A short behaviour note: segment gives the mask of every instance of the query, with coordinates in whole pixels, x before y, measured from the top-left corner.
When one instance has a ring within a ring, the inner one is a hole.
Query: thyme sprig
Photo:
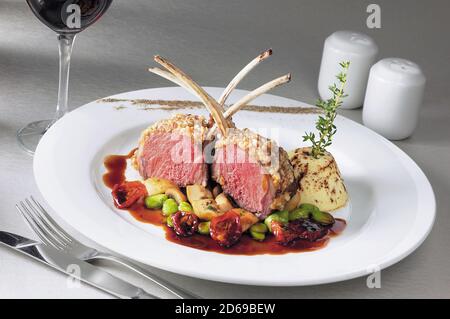
[[[316,106],[323,110],[323,115],[319,116],[315,126],[319,134],[318,139],[316,139],[316,134],[312,132],[306,133],[303,137],[303,142],[310,141],[312,144],[312,148],[311,155],[315,158],[324,155],[326,148],[332,144],[332,139],[337,130],[334,121],[337,115],[337,110],[342,104],[342,99],[347,96],[344,92],[344,88],[347,81],[347,73],[350,65],[349,61],[339,63],[343,70],[336,76],[339,82],[339,86],[335,84],[331,85],[329,89],[333,94],[332,98],[325,101],[321,99],[317,100]]]

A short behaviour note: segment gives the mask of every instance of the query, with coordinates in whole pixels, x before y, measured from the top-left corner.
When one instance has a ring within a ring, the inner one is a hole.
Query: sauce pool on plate
[[[261,242],[253,240],[249,235],[243,234],[239,242],[232,247],[226,248],[219,245],[209,236],[197,234],[189,237],[180,237],[169,227],[165,223],[165,218],[159,210],[150,210],[146,208],[142,199],[131,206],[128,211],[137,221],[150,224],[161,227],[165,230],[165,235],[166,239],[174,243],[193,248],[198,249],[226,254],[239,255],[253,255],[268,254],[277,255],[296,252],[301,252],[317,250],[326,246],[332,237],[336,236],[343,232],[346,226],[345,220],[336,218],[335,223],[329,231],[329,234],[322,239],[312,242],[304,240],[299,240],[288,246],[284,246],[277,243],[274,236],[268,235],[265,240]],[[136,149],[125,155],[110,155],[105,158],[104,164],[107,171],[103,176],[103,181],[106,186],[111,189],[117,184],[124,182],[126,180],[125,173],[127,166],[127,160],[132,157]]]

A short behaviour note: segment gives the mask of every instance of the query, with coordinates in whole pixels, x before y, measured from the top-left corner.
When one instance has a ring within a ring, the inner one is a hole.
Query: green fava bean
[[[287,211],[278,211],[268,216],[264,221],[265,224],[270,232],[272,232],[271,225],[272,222],[274,221],[279,222],[283,224],[285,224],[289,222],[289,212]]]
[[[179,204],[178,210],[184,212],[193,212],[193,209],[191,205],[190,204],[190,203],[184,201]]]
[[[171,217],[171,215],[170,215],[166,218],[166,222],[167,226],[170,226],[168,227],[173,228],[173,221]]]
[[[203,222],[199,223],[198,228],[198,232],[203,235],[209,235],[210,231],[210,223],[209,221],[207,222]]]
[[[312,204],[311,204],[306,203],[302,204],[298,207],[309,211],[312,213],[314,211],[320,211],[320,209],[316,206]]]
[[[250,233],[253,239],[259,241],[263,241],[265,238],[265,234],[260,232],[257,232],[250,230]]]
[[[319,211],[318,207],[315,206],[311,204],[301,204],[298,208],[294,210],[289,213],[289,220],[292,221],[299,219],[308,219],[314,212]]]
[[[274,214],[277,214],[279,217],[281,222],[285,224],[289,222],[289,212],[286,210],[282,210],[284,211],[278,211]]]
[[[165,201],[164,202],[162,208],[162,212],[164,216],[169,216],[172,214],[177,212],[178,210],[178,205],[176,201],[174,199],[170,198]]]
[[[281,222],[279,216],[275,214],[272,214],[265,218],[264,222],[270,232],[272,232],[271,224],[275,221],[276,222]]]
[[[268,227],[264,224],[262,223],[258,223],[251,226],[250,231],[261,233],[266,233],[268,231]]]
[[[321,210],[317,210],[317,211],[312,212],[312,218],[317,222],[323,225],[329,225],[334,224],[335,220],[333,216],[329,213],[320,211]]]
[[[334,218],[330,213],[320,211],[320,209],[314,205],[310,204],[301,204],[298,208],[289,213],[289,220],[291,221],[299,219],[307,219],[311,217],[315,221],[323,225],[330,225],[335,222]]]
[[[310,215],[310,210],[302,208],[297,208],[289,213],[289,221],[292,221],[300,219],[308,219]]]
[[[158,195],[149,196],[145,198],[145,206],[150,209],[158,209],[162,208],[163,204],[168,198],[168,196],[164,194],[156,194]]]

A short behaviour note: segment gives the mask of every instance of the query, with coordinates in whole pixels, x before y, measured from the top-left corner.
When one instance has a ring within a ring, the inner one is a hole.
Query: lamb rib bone
[[[288,73],[265,84],[252,91],[242,98],[237,102],[227,109],[224,114],[225,118],[228,118],[232,116],[239,110],[253,100],[263,94],[283,84],[290,82],[292,74]]]
[[[272,89],[289,82],[291,79],[291,74],[289,73],[285,75],[275,79],[265,84],[250,92],[245,96],[226,110],[224,114],[223,114],[225,119],[229,119],[237,112],[243,107],[256,98]],[[211,139],[215,132],[217,127],[215,123],[208,133],[207,139]]]
[[[150,72],[160,76],[170,81],[187,90],[194,95],[197,96],[197,94],[188,86],[187,86],[171,73],[169,72],[156,67],[151,67],[147,70]]]
[[[227,99],[231,93],[248,73],[261,62],[263,61],[272,55],[272,49],[268,49],[261,53],[243,68],[231,81],[227,86],[220,97],[218,101],[219,105],[224,106]]]
[[[202,88],[196,83],[185,73],[182,70],[166,59],[158,55],[154,57],[155,62],[156,62],[163,66],[174,76],[181,82],[192,89],[193,92],[195,92],[196,96],[200,98],[210,113],[221,132],[225,137],[227,134],[227,130],[229,126],[222,112],[219,104]]]

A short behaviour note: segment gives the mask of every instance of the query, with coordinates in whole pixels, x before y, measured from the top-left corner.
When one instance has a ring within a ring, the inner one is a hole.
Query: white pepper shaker
[[[409,137],[417,126],[419,111],[422,104],[426,79],[421,69],[416,63],[400,58],[387,58],[378,62],[371,68],[368,83],[364,104],[363,113],[363,123],[368,127],[391,140],[400,140]]]
[[[331,98],[332,94],[329,89],[329,86],[337,82],[336,75],[343,70],[339,64],[345,61],[350,61],[350,66],[347,75],[347,81],[344,92],[349,95],[344,99],[341,108],[350,109],[358,108],[362,106],[370,68],[375,61],[378,51],[378,47],[372,38],[362,33],[351,31],[337,31],[332,34],[325,40],[318,82],[318,89],[320,97],[324,100]]]

